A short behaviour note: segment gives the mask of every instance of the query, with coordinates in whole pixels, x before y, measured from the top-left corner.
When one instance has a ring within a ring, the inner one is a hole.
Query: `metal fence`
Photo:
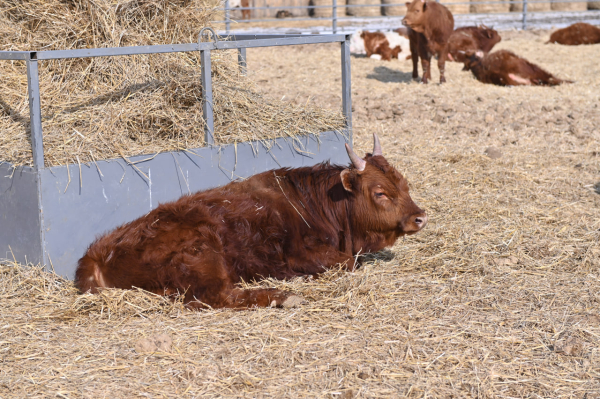
[[[213,99],[211,69],[211,51],[218,50],[238,49],[238,62],[242,71],[246,70],[246,48],[281,46],[341,42],[342,110],[346,121],[348,133],[350,140],[352,123],[350,81],[350,36],[342,34],[326,35],[232,35],[219,38],[211,28],[204,28],[198,34],[198,43],[140,46],[65,50],[33,51],[0,51],[0,60],[16,60],[25,61],[27,74],[29,107],[30,115],[30,129],[34,168],[39,170],[44,168],[44,154],[38,66],[38,61],[62,59],[170,53],[199,51],[200,55],[203,105],[203,115],[205,122],[205,140],[208,145],[214,144],[214,130]],[[203,33],[212,32],[213,41],[202,41]]]
[[[332,16],[320,17],[294,17],[289,20],[296,21],[313,21],[318,22],[331,21],[331,29],[334,34],[338,32],[340,22],[350,22],[381,18],[398,20],[404,13],[398,14],[397,8],[406,7],[404,3],[387,4],[382,2],[378,4],[338,4],[338,0],[330,0],[332,4],[299,6],[282,3],[272,6],[244,7],[231,7],[231,0],[224,0],[224,19],[216,22],[224,23],[228,34],[231,30],[232,22],[240,24],[282,22],[282,18],[232,18],[232,13],[248,11],[252,14],[279,11],[297,10],[307,15],[316,14],[315,10],[327,10]],[[594,20],[600,21],[600,1],[574,0],[533,0],[483,1],[452,1],[440,1],[451,10],[455,16],[464,17],[475,14],[486,16],[493,19],[501,15],[519,16],[520,28],[525,29],[536,24],[530,22],[530,15],[575,12],[592,15]],[[354,10],[362,8],[381,9],[379,16],[356,16]],[[385,10],[390,10],[396,8],[393,16]]]

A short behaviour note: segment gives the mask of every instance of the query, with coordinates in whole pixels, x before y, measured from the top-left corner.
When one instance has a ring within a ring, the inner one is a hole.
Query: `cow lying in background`
[[[410,44],[411,56],[413,63],[413,79],[418,79],[418,61],[420,56],[423,70],[423,75],[422,82],[427,83],[431,79],[430,62],[433,54],[438,58],[438,66],[440,73],[440,83],[445,82],[445,62],[448,55],[448,40],[454,29],[454,20],[450,11],[444,6],[434,1],[417,0],[413,0],[412,3],[406,3],[407,9],[406,15],[402,21],[403,25],[407,26]]]
[[[236,284],[270,277],[280,279],[309,275],[314,276],[340,264],[348,270],[354,270],[358,253],[374,252],[393,245],[399,237],[420,231],[427,223],[427,214],[411,200],[407,180],[383,157],[378,138],[374,134],[374,150],[362,160],[346,145],[351,164],[347,167],[322,163],[312,167],[286,168],[265,172],[225,186],[185,196],[174,202],[162,204],[148,214],[97,239],[80,260],[76,273],[75,284],[81,292],[95,292],[104,287],[127,289],[137,287],[162,295],[182,294],[186,305],[191,308],[221,307],[242,308],[273,306],[289,307],[300,302],[300,297],[277,289],[242,289]]]
[[[566,28],[560,29],[552,33],[550,39],[547,43],[556,43],[564,45],[573,45],[596,44],[600,43],[600,28],[594,26],[586,23],[576,23]]]
[[[475,51],[480,50],[485,54],[489,53],[496,44],[501,41],[501,38],[497,31],[482,25],[478,27],[472,26],[459,28],[455,30],[451,35],[448,42],[448,60],[464,63],[466,59],[465,53],[468,51]]]
[[[351,36],[350,52],[354,54],[366,54],[368,58],[379,59],[389,61],[393,58],[400,59],[406,59],[409,55],[409,42],[407,37],[403,36],[397,32],[371,32],[359,30]]]
[[[489,83],[502,86],[533,85],[546,85],[551,86],[558,85],[562,83],[571,83],[570,81],[562,80],[555,77],[538,66],[526,60],[507,50],[500,50],[486,55],[480,50],[475,52],[469,51],[466,52],[465,70],[471,70],[475,77],[482,83]]]

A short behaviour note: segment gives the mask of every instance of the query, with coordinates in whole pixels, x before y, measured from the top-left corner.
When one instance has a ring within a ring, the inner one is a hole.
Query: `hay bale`
[[[587,5],[587,9],[590,10],[599,10],[600,8],[600,1],[588,1]]]
[[[468,0],[442,0],[444,1],[440,1],[440,3],[447,7],[452,14],[468,14],[469,12],[469,7]],[[464,3],[462,4],[453,4],[455,3]]]
[[[549,0],[548,2],[538,3],[534,3],[528,2],[527,7],[528,12],[536,12],[551,11],[551,4]],[[510,5],[510,12],[523,12],[523,1],[519,3],[514,3]]]
[[[332,8],[317,8],[309,10],[309,14],[314,17],[319,18],[331,18],[333,13],[332,12]],[[346,0],[337,0],[337,4],[338,8],[336,13],[337,17],[344,17],[346,14],[346,8],[342,6],[346,5]],[[330,0],[310,0],[308,5],[315,6],[332,6],[334,1]]]
[[[510,3],[506,0],[471,0],[470,9],[470,13],[506,13],[510,11]],[[494,4],[481,4],[487,1],[492,1],[497,2]]]
[[[402,16],[406,14],[407,8],[404,4],[399,6],[391,6],[381,7],[382,15],[389,16]],[[402,3],[401,1],[397,0],[381,0],[381,4],[383,5],[390,4],[397,4]]]
[[[198,53],[167,54],[42,61],[39,66],[46,166],[60,165],[200,147],[204,145],[204,129],[200,77],[201,66]],[[65,2],[60,0],[0,0],[0,50],[45,50],[129,46],[196,42],[199,27],[210,26],[220,13],[218,0],[171,1],[149,0],[142,2],[102,0]],[[300,106],[264,97],[255,87],[251,78],[240,74],[235,51],[213,52],[212,65],[216,144],[223,144],[251,140],[265,140],[342,128],[341,112],[330,113],[310,104]],[[32,165],[28,112],[26,70],[23,62],[0,61],[0,160],[19,165]],[[337,121],[331,125],[330,115]]]
[[[369,7],[356,7],[348,8],[347,11],[348,15],[365,17],[372,16],[380,16],[381,14],[380,0],[348,0],[347,3],[349,5],[373,5]]]
[[[556,11],[586,11],[588,7],[588,2],[564,2],[552,0],[551,5],[551,10]]]

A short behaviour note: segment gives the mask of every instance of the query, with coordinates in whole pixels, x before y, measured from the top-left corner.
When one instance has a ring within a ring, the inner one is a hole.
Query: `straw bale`
[[[332,8],[316,8],[314,9],[309,9],[309,14],[314,17],[328,18],[332,18]],[[339,0],[336,2],[337,6],[343,6],[337,8],[336,11],[337,17],[346,17],[346,7],[342,7],[346,4],[346,0]],[[309,0],[309,6],[327,6],[331,7],[333,4],[333,0]]]
[[[381,16],[381,8],[379,5],[381,4],[381,0],[348,0],[347,3],[349,5],[372,5],[368,7],[355,7],[346,9],[348,15],[364,17],[369,16]]]
[[[551,4],[550,0],[546,2],[528,2],[527,8],[528,12],[532,12],[551,11]],[[523,12],[523,0],[522,2],[512,3],[510,6],[510,12]]]
[[[7,262],[0,266],[0,397],[101,397],[336,398],[353,396],[357,398],[596,398],[600,389],[600,115],[598,111],[600,76],[591,73],[600,55],[599,47],[545,45],[550,32],[503,32],[499,48],[513,50],[563,78],[576,80],[574,84],[555,87],[501,87],[479,83],[457,63],[447,63],[447,84],[426,86],[411,81],[411,60],[387,63],[365,58],[353,58],[354,144],[359,154],[372,149],[372,131],[378,132],[386,158],[408,178],[414,200],[428,212],[430,222],[423,232],[399,240],[393,248],[365,257],[362,267],[351,273],[333,268],[320,278],[243,284],[248,287],[268,286],[282,288],[303,296],[308,303],[293,309],[259,309],[252,311],[211,310],[194,312],[164,303],[142,291],[113,291],[109,299],[97,298],[94,307],[73,306],[80,301],[91,304],[92,296],[78,295],[70,282],[38,269]],[[340,60],[333,46],[303,46],[292,49],[260,49],[253,53],[254,65],[266,66],[255,74],[259,84],[294,100],[339,87],[334,70],[315,73],[315,61]],[[171,352],[137,353],[136,343],[165,333],[172,339]],[[491,159],[484,151],[493,146],[502,151],[501,158]],[[323,108],[335,99],[317,95],[313,101]],[[312,78],[313,86],[299,88],[296,82]],[[272,69],[283,71],[279,80],[272,79]],[[581,60],[576,64],[563,62],[564,58]]]
[[[470,9],[470,13],[506,13],[510,11],[510,5],[509,0],[471,0]],[[481,4],[487,1],[493,1],[495,4]]]
[[[198,147],[204,145],[199,53],[188,53],[63,60],[40,62],[40,83],[46,165],[51,166]],[[195,42],[200,27],[211,25],[210,21],[218,15],[219,1],[205,0],[163,2],[158,0],[112,2],[108,0],[63,2],[59,0],[34,0],[25,2],[0,0],[0,26],[6,26],[0,46],[1,50],[63,49]],[[295,106],[271,99],[256,91],[251,77],[242,75],[238,69],[236,51],[214,52],[212,64],[216,144],[223,144],[252,140],[266,141],[278,137],[290,137],[343,128],[343,118],[339,109],[331,111],[316,108],[310,104]],[[26,72],[23,62],[0,62],[0,72],[5,78],[0,81],[0,160],[17,165],[31,165]]]
[[[400,5],[398,6],[390,6],[382,7],[382,15],[389,16],[402,16],[406,14],[407,8],[405,5]],[[389,4],[402,4],[402,1],[396,0],[381,0],[382,5]]]
[[[554,11],[584,11],[588,9],[588,3],[584,1],[585,2],[562,2],[559,0],[552,0],[551,5],[551,9]]]
[[[600,1],[588,1],[587,5],[587,9],[592,10],[599,10],[600,8]]]
[[[439,2],[447,7],[452,14],[467,14],[470,12],[470,8],[468,0],[443,0]],[[453,4],[455,3],[464,3],[462,4]]]

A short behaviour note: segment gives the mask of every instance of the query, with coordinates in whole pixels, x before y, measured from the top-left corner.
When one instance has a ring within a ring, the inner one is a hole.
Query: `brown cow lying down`
[[[389,61],[393,58],[398,59],[398,55],[402,50],[400,45],[390,47],[390,44],[385,34],[380,32],[375,32],[363,31],[360,35],[361,39],[363,39],[367,58],[369,58],[375,54],[380,55],[382,60]]]
[[[162,295],[184,294],[185,303],[192,308],[218,307],[241,308],[276,306],[291,306],[301,301],[299,296],[276,289],[240,289],[237,283],[270,277],[281,279],[310,275],[315,276],[339,264],[349,270],[354,270],[356,254],[378,251],[394,244],[399,237],[420,231],[427,223],[427,214],[411,200],[407,180],[383,157],[378,138],[374,134],[374,150],[362,160],[346,145],[352,163],[347,167],[323,163],[312,167],[286,168],[265,172],[225,186],[185,196],[174,202],[163,204],[143,217],[122,226],[96,240],[80,260],[76,273],[75,284],[81,292],[95,292],[104,286],[128,289],[135,286]]]
[[[594,26],[586,23],[576,23],[566,28],[560,29],[551,34],[550,40],[546,43],[556,43],[565,45],[600,44],[600,28]]]
[[[465,62],[465,70],[471,70],[475,77],[482,83],[489,83],[504,86],[529,85],[547,85],[551,86],[558,85],[564,82],[571,83],[570,81],[562,80],[555,77],[538,66],[522,58],[507,50],[500,50],[486,55],[481,51],[466,53],[468,58]]]
[[[470,50],[473,51],[481,50],[485,54],[489,53],[496,44],[501,41],[501,38],[497,31],[482,25],[478,27],[473,26],[458,28],[450,36],[448,44],[448,59],[452,61],[460,62],[464,63],[466,59],[465,53]]]
[[[352,54],[365,54],[369,58],[390,61],[392,58],[405,59],[409,57],[409,39],[396,31],[390,32],[371,32],[358,30],[351,36],[350,43],[350,50]]]

